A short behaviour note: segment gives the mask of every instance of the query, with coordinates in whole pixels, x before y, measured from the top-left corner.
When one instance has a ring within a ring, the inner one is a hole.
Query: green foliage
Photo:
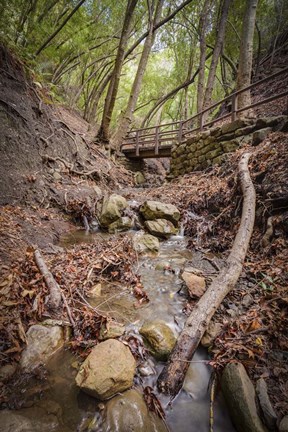
[[[125,9],[123,2],[87,0],[83,4],[41,53],[35,57],[38,49],[59,27],[77,4],[78,0],[2,0],[0,6],[0,39],[10,46],[30,65],[38,81],[42,80],[49,84],[55,98],[81,110],[88,120],[100,122],[106,92],[105,79],[112,71],[122,26]],[[136,110],[134,124],[139,126],[149,111],[159,99],[189,78],[189,62],[192,61],[191,76],[197,69],[199,62],[199,16],[204,1],[194,0],[170,21],[158,30],[156,38],[145,73],[143,83]],[[281,34],[287,26],[288,10],[285,6],[285,0],[261,0],[257,12],[257,22],[261,36],[261,53],[264,54],[273,44],[273,36]],[[245,4],[244,0],[234,0],[229,13],[223,52],[236,66],[238,61],[242,20]],[[121,78],[120,87],[113,116],[113,124],[116,125],[121,112],[125,109],[143,45],[143,41],[125,60]],[[197,80],[188,87],[188,92],[183,89],[165,103],[161,115],[161,121],[177,120],[183,115],[185,103],[190,116],[194,114],[196,109],[196,90]],[[217,100],[233,89],[235,77],[229,64],[224,61],[217,67],[217,76],[213,92],[213,99]],[[147,0],[139,0],[133,18],[133,27],[129,41],[130,48],[148,28]],[[214,47],[222,1],[210,2],[206,40],[208,45]],[[162,18],[167,16],[183,2],[168,0],[164,2]],[[258,48],[257,36],[255,38],[255,53]],[[211,59],[206,63],[207,73]]]

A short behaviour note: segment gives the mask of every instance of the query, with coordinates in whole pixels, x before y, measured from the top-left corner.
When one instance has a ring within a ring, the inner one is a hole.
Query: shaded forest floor
[[[273,132],[256,148],[243,147],[229,156],[225,163],[203,172],[195,172],[158,187],[135,188],[134,174],[108,157],[104,150],[91,143],[95,131],[76,114],[60,108],[54,109],[47,94],[27,80],[20,64],[1,47],[1,79],[0,106],[2,146],[0,190],[1,206],[0,212],[1,272],[0,292],[1,298],[1,324],[0,331],[2,344],[1,359],[2,364],[17,362],[25,345],[25,333],[30,325],[45,318],[55,318],[46,305],[47,288],[34,263],[32,253],[34,247],[40,248],[64,291],[69,303],[76,297],[79,304],[84,301],[76,290],[78,281],[84,279],[87,290],[94,282],[88,278],[87,269],[93,263],[96,277],[132,287],[135,294],[135,307],[145,300],[139,277],[134,274],[133,264],[137,258],[129,237],[125,235],[111,237],[108,243],[105,239],[95,247],[83,245],[67,251],[58,248],[59,238],[63,233],[83,225],[83,216],[92,221],[104,194],[119,192],[128,199],[135,200],[140,204],[147,198],[174,203],[181,210],[183,226],[191,249],[204,251],[217,269],[217,264],[213,257],[227,255],[239,226],[242,200],[237,178],[237,164],[242,153],[248,149],[253,152],[250,162],[251,175],[257,192],[256,223],[248,255],[237,287],[224,301],[214,319],[223,325],[221,333],[215,340],[210,352],[212,365],[219,371],[228,362],[237,358],[245,364],[252,379],[263,377],[267,379],[270,396],[278,413],[287,414],[288,372],[287,362],[288,344],[288,296],[287,292],[288,272],[287,234],[288,230],[288,133]],[[94,313],[83,303],[80,312],[74,312],[78,322],[72,345],[80,353],[87,352],[87,344],[96,342],[100,327],[107,317]],[[3,405],[7,404],[7,386],[1,395]],[[194,303],[188,301],[184,312],[189,313]],[[61,318],[68,320],[67,309],[63,306]]]

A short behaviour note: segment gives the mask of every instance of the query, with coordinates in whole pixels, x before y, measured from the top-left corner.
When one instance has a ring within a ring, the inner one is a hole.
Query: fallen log
[[[39,250],[35,250],[34,255],[35,261],[39,270],[42,275],[47,286],[49,290],[49,302],[48,302],[51,309],[58,309],[60,305],[62,296],[61,291],[61,290],[58,284],[55,280],[52,274],[48,269],[46,264]]]
[[[256,193],[249,173],[248,164],[250,153],[246,153],[241,158],[239,164],[239,175],[242,193],[243,193],[243,207],[240,225],[231,250],[224,267],[213,281],[207,290],[196,305],[187,320],[167,363],[160,374],[158,378],[157,384],[160,391],[175,397],[181,389],[183,384],[184,379],[191,360],[208,326],[211,319],[225,297],[234,287],[240,275],[253,230],[255,215]]]

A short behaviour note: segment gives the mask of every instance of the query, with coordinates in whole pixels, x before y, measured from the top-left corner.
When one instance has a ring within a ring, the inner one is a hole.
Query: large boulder
[[[173,235],[177,234],[178,230],[174,227],[173,223],[168,220],[164,219],[157,219],[155,220],[146,220],[144,224],[145,226],[151,234],[161,238],[165,238],[166,239]]]
[[[27,346],[22,353],[20,361],[20,366],[24,369],[28,371],[33,369],[41,364],[46,363],[53,354],[57,351],[64,345],[64,341],[63,330],[60,326],[54,326],[32,325],[29,329],[26,335],[27,342]]]
[[[105,198],[104,198],[100,215],[99,219],[101,226],[106,228],[107,227],[112,223],[114,222],[122,216],[122,211],[128,206],[127,202],[125,198],[121,196],[116,194],[113,194],[109,196]]]
[[[267,432],[267,430],[262,423],[257,411],[255,399],[255,389],[245,370],[244,366],[240,363],[229,363],[225,368],[222,376],[221,385],[233,422],[235,425],[238,432]]]
[[[121,232],[129,230],[133,227],[133,223],[132,219],[126,216],[124,216],[117,219],[117,220],[111,223],[108,227],[108,232],[110,233],[114,233]]]
[[[150,234],[144,234],[138,235],[136,234],[133,238],[133,246],[135,250],[139,253],[156,252],[158,252],[160,246],[158,238]]]
[[[128,389],[132,386],[136,365],[135,360],[129,348],[118,340],[110,339],[99,344],[93,348],[91,352],[81,366],[76,377],[76,383],[84,392],[101,400],[108,399],[118,393]]]
[[[176,206],[171,204],[167,204],[156,201],[145,201],[143,205],[140,208],[140,212],[145,220],[166,219],[172,222],[176,227],[180,218],[180,213]]]
[[[153,355],[157,358],[161,360],[166,360],[173,348],[176,342],[176,338],[173,332],[169,326],[165,322],[160,320],[145,322],[139,331],[144,338],[147,342],[150,349]]]
[[[107,403],[106,408],[105,422],[103,426],[103,432],[160,432],[165,432],[167,429],[162,421],[154,413],[149,412],[146,404],[141,394],[135,390],[129,390],[115,397]]]

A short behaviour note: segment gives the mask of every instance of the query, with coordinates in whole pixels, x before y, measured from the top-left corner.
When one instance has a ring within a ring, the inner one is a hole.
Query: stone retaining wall
[[[266,138],[267,134],[274,130],[288,131],[288,122],[286,116],[280,116],[254,120],[237,120],[228,124],[201,132],[196,135],[189,137],[183,142],[174,144],[172,148],[172,154],[169,177],[176,177],[195,170],[201,170],[215,164],[219,164],[225,160],[226,154],[234,151],[238,148],[245,144],[257,145]]]

